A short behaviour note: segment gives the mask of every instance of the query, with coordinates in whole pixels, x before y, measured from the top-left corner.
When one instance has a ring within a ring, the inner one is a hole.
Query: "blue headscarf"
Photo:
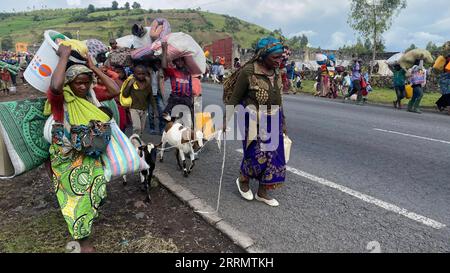
[[[264,57],[274,53],[283,53],[284,51],[284,47],[281,42],[277,39],[269,36],[270,37],[266,37],[259,40],[256,46],[256,50],[258,51],[263,50],[263,52],[261,52],[261,56]]]

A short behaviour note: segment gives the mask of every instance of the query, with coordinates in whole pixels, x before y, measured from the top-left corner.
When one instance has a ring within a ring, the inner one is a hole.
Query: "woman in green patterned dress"
[[[47,115],[53,114],[55,122],[52,128],[52,142],[50,148],[51,170],[52,180],[60,207],[72,238],[80,243],[81,252],[91,252],[95,251],[88,241],[91,231],[93,221],[98,215],[98,210],[106,195],[106,181],[100,156],[105,151],[110,138],[110,130],[109,126],[110,116],[104,111],[97,107],[99,104],[92,89],[93,77],[93,72],[103,81],[111,93],[119,93],[118,85],[91,62],[93,61],[88,57],[87,66],[81,65],[73,65],[67,68],[71,51],[70,47],[60,46],[57,53],[60,59],[52,77],[50,89],[47,94],[48,100],[45,111]]]

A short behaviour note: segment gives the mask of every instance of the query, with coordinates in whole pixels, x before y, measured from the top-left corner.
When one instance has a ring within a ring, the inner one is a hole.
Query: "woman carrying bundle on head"
[[[68,60],[71,53],[71,47],[60,45],[57,53],[60,58],[51,80],[50,89],[47,93],[48,100],[45,106],[44,115],[53,114],[54,124],[52,128],[52,137],[50,149],[50,175],[63,216],[67,223],[70,234],[73,239],[80,242],[82,252],[93,252],[94,248],[89,245],[88,238],[91,233],[93,222],[98,215],[98,210],[106,197],[106,180],[104,174],[103,164],[100,156],[105,152],[111,136],[110,123],[110,111],[98,107],[99,103],[92,88],[94,74],[102,81],[110,92],[118,94],[119,88],[116,83],[95,66],[91,58],[87,58],[87,65],[73,65],[68,68]]]
[[[254,199],[274,207],[279,205],[278,201],[269,196],[268,191],[279,187],[284,183],[286,175],[286,163],[283,139],[283,133],[286,133],[286,126],[283,111],[281,94],[283,85],[279,69],[283,57],[284,47],[279,40],[272,37],[260,39],[257,45],[257,51],[254,57],[246,64],[225,82],[224,102],[228,105],[247,107],[250,113],[249,118],[240,118],[238,128],[246,134],[243,143],[244,154],[240,170],[240,176],[236,181],[240,193],[243,198],[250,201]],[[250,187],[250,179],[255,179],[260,183],[255,197]],[[227,111],[226,123],[232,119],[234,112]],[[261,116],[257,117],[259,112]],[[270,134],[270,140],[267,139]]]

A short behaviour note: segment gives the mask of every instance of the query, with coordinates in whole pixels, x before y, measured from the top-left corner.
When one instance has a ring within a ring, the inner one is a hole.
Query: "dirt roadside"
[[[100,210],[100,217],[94,221],[92,239],[98,252],[105,253],[236,253],[244,253],[243,249],[236,245],[227,237],[211,226],[156,181],[151,191],[152,203],[144,203],[144,196],[139,187],[137,175],[125,187],[119,179],[110,182],[107,189],[108,196],[105,204]],[[0,253],[30,253],[67,252],[66,245],[71,241],[66,224],[59,209],[56,197],[52,190],[50,181],[43,166],[23,175],[10,180],[0,180]],[[0,95],[0,102],[20,100],[41,97],[45,95],[27,86],[19,86],[17,94],[8,96]]]

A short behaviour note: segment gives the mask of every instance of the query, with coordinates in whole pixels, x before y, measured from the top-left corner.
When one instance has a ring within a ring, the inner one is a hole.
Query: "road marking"
[[[441,140],[425,137],[408,134],[399,132],[392,131],[375,128],[373,130],[382,132],[394,134],[411,137],[421,139],[426,140],[443,143],[446,144],[450,144],[450,141],[447,141]]]
[[[426,217],[409,211],[405,209],[370,196],[356,191],[346,187],[330,181],[305,172],[286,165],[287,172],[288,171],[302,177],[328,187],[333,188],[357,198],[368,203],[375,205],[384,209],[401,215],[418,222],[430,227],[437,229],[441,229],[446,227],[446,225]],[[240,153],[244,153],[242,149],[235,150]]]

